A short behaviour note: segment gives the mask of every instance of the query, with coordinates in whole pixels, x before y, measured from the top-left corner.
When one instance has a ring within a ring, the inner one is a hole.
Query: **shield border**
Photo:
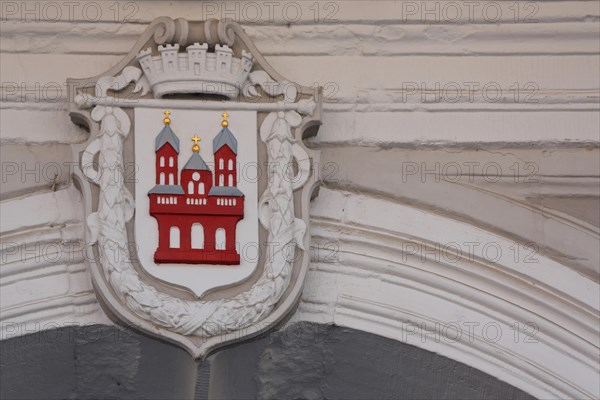
[[[88,257],[94,290],[105,311],[116,321],[183,346],[195,358],[204,357],[216,348],[259,335],[280,324],[295,307],[300,297],[308,267],[310,242],[308,208],[319,182],[315,166],[318,162],[319,152],[305,147],[301,140],[316,133],[320,122],[322,90],[291,84],[270,66],[238,24],[231,21],[210,20],[200,23],[160,16],[151,23],[125,58],[103,75],[86,79],[69,79],[69,113],[73,122],[90,130],[90,136],[85,143],[72,146],[73,158],[80,167],[73,171],[74,181],[82,193],[88,228],[85,239],[92,254]],[[231,298],[206,302],[199,306],[185,299],[157,290],[150,278],[137,275],[128,266],[130,262],[115,263],[106,258],[107,239],[124,246],[127,236],[127,222],[134,214],[132,198],[122,181],[109,188],[94,166],[102,171],[108,164],[103,163],[110,151],[122,163],[124,138],[131,131],[131,119],[127,112],[133,106],[209,110],[254,110],[259,113],[260,137],[264,142],[273,143],[273,139],[282,140],[286,148],[275,155],[267,145],[270,161],[296,162],[298,179],[286,181],[289,198],[284,208],[290,222],[281,229],[268,221],[273,214],[274,195],[277,191],[270,182],[259,203],[260,222],[279,243],[293,243],[294,250],[303,249],[299,262],[288,263],[275,253],[271,266],[264,266],[261,277],[249,290]],[[223,102],[149,98],[148,82],[140,68],[136,67],[139,50],[164,44],[176,43],[186,45],[195,42],[238,46],[252,54],[256,61],[250,75],[250,92],[260,96],[260,101]],[[180,322],[180,310],[189,310],[184,322]]]

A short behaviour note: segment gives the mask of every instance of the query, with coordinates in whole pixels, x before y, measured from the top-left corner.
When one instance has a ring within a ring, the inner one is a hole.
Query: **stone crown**
[[[233,50],[226,45],[216,45],[213,53],[209,52],[207,43],[201,44],[195,43],[186,48],[186,52],[179,52],[179,44],[168,44],[158,46],[159,56],[152,56],[151,48],[139,52],[137,58],[149,82],[155,97],[159,98],[165,95],[173,93],[192,93],[215,94],[233,98],[237,97],[242,86],[246,80],[253,64],[252,56],[249,52],[242,50],[241,58],[233,57]]]

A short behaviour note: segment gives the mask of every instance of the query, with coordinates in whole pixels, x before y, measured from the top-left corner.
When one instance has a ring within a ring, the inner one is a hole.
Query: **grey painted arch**
[[[181,348],[124,328],[99,325],[63,328],[0,341],[0,398],[5,399],[207,399],[505,399],[530,400],[531,396],[487,374],[442,356],[396,341],[353,329],[308,323],[297,323],[250,342],[241,343],[218,351],[199,365]]]

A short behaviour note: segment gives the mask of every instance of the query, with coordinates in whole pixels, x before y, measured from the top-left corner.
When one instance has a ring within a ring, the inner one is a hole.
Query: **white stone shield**
[[[239,26],[231,22],[190,22],[162,17],[152,22],[125,59],[100,77],[68,81],[72,97],[69,114],[74,122],[91,130],[88,142],[75,146],[73,154],[81,168],[75,172],[76,181],[84,197],[88,227],[86,238],[92,252],[90,270],[98,299],[112,317],[135,328],[182,345],[195,357],[202,357],[216,347],[263,333],[285,319],[300,297],[309,257],[308,205],[319,180],[313,170],[319,154],[304,147],[302,139],[315,132],[319,124],[322,91],[292,84],[271,68]],[[228,112],[226,125],[222,120],[222,112]],[[169,109],[168,120],[162,113]]]

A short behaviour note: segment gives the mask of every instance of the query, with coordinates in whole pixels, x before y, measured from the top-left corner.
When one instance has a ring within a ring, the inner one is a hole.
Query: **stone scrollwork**
[[[289,102],[295,102],[298,94],[298,91],[296,85],[288,81],[275,82],[265,71],[256,71],[249,74],[247,83],[242,90],[245,97],[252,98],[261,97],[255,86],[260,86],[268,95],[272,97],[280,95],[283,95],[284,101]]]
[[[155,44],[177,43],[181,45],[185,45],[189,43],[188,41],[190,32],[190,24],[185,18],[178,18],[174,20],[168,17],[159,17],[152,22],[146,31],[153,32],[153,36]],[[234,23],[227,20],[223,21],[215,19],[209,19],[203,23],[203,26],[201,31],[202,35],[197,41],[207,42],[211,45],[220,44],[233,45],[235,41]]]
[[[297,144],[292,133],[292,128],[298,127],[303,119],[297,111],[274,111],[267,115],[260,129],[260,137],[267,146],[270,168],[268,172],[269,184],[259,201],[259,214],[260,222],[268,232],[268,241],[275,245],[265,265],[262,276],[249,290],[231,298],[212,301],[184,300],[162,292],[142,280],[128,256],[126,223],[134,216],[134,198],[124,185],[123,174],[113,172],[123,171],[123,143],[132,125],[126,113],[119,107],[96,105],[91,112],[93,120],[100,123],[100,132],[97,138],[88,145],[82,157],[82,168],[87,178],[100,186],[98,209],[87,218],[92,243],[97,243],[104,274],[110,285],[127,306],[137,315],[157,325],[182,335],[211,336],[237,330],[258,322],[270,313],[289,285],[294,254],[297,246],[303,248],[306,224],[294,215],[293,191],[303,185],[308,178],[309,158],[304,149]],[[119,77],[100,78],[97,95],[105,95],[107,87],[117,91],[133,81],[138,86],[141,79],[141,70],[127,69]],[[295,158],[299,166],[296,173],[289,167]],[[98,170],[91,168],[92,160],[98,155]]]
[[[76,123],[88,127],[93,135],[86,143],[74,146],[74,155],[82,167],[74,175],[84,195],[88,230],[87,238],[96,255],[89,265],[98,299],[114,317],[150,333],[182,345],[196,357],[204,355],[213,348],[266,330],[283,319],[299,300],[308,265],[307,240],[308,205],[313,189],[319,184],[312,163],[318,152],[304,147],[300,139],[319,124],[321,91],[291,83],[271,67],[239,25],[231,21],[190,21],[160,16],[152,22],[140,37],[127,56],[104,74],[93,78],[68,80],[73,97],[69,105],[71,119]],[[137,259],[130,254],[128,223],[135,215],[135,199],[124,183],[125,142],[132,128],[131,107],[222,111],[247,110],[259,113],[260,126],[257,133],[264,146],[268,168],[265,189],[258,199],[257,219],[266,232],[264,240],[269,248],[259,263],[257,275],[245,287],[200,299],[190,296],[179,289],[140,272]],[[231,59],[230,72],[235,73],[240,59],[239,96],[236,101],[199,101],[189,96],[178,96],[187,93],[215,94],[205,91],[203,85],[189,86],[195,82],[223,83],[224,78],[212,70],[213,56],[205,58],[210,61],[189,73],[190,64],[181,54],[182,64],[169,65],[154,82],[148,78],[148,73],[155,71],[139,60],[145,56],[148,62],[161,63],[160,53],[170,49],[177,50],[181,47],[226,54],[219,66]],[[163,78],[177,85],[166,100],[155,86]],[[115,94],[120,91],[128,94],[123,99]],[[250,57],[252,62],[243,62]]]

